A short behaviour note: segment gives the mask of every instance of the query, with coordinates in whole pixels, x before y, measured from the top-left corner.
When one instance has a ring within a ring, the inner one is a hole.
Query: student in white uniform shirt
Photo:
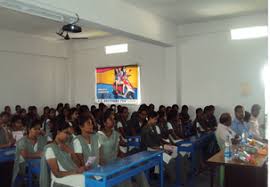
[[[88,167],[84,166],[80,167],[80,161],[75,153],[66,143],[70,135],[69,129],[70,127],[67,122],[62,121],[62,122],[57,124],[53,129],[53,135],[54,141],[50,144],[49,144],[44,148],[45,154],[41,161],[41,166],[40,185],[41,187],[56,186],[64,186],[62,185],[68,186],[85,187],[85,182],[83,172],[89,169]],[[48,170],[47,165],[49,166],[50,170],[50,174],[48,174]]]
[[[237,143],[237,136],[235,132],[231,129],[232,119],[231,115],[228,113],[223,113],[220,117],[218,127],[217,125],[217,129],[215,133],[217,140],[218,143],[221,149],[225,148],[224,147],[225,142],[228,136],[232,142],[233,143]]]
[[[83,117],[83,116],[79,118],[79,126],[80,130],[79,135],[75,138],[73,139],[73,143],[74,151],[78,157],[80,161],[80,166],[87,166],[91,168],[92,168],[96,167],[99,163],[100,153],[100,145],[98,139],[98,135],[94,133],[93,126],[94,128],[94,120],[92,117],[88,116],[89,117]]]

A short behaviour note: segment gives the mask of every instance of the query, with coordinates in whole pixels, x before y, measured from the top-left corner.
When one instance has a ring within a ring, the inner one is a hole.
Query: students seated
[[[74,151],[78,157],[80,162],[80,166],[86,166],[89,168],[95,168],[100,162],[100,144],[98,140],[98,135],[94,133],[93,126],[94,128],[94,121],[90,116],[86,117],[80,117],[79,120],[79,125],[80,131],[78,136],[77,136],[73,139],[73,143]]]
[[[44,120],[42,124],[42,129],[46,137],[47,136],[49,137],[52,138],[51,131],[52,127],[56,122],[56,110],[54,108],[50,108],[49,110],[48,117],[44,119]]]
[[[160,105],[159,108],[158,112],[165,112],[165,116],[166,114],[166,107],[164,105]]]
[[[12,136],[12,134],[10,130],[7,126],[6,124],[7,122],[7,116],[6,112],[2,112],[0,115],[0,148],[5,148],[10,147],[14,145],[16,141]]]
[[[46,137],[40,135],[41,123],[39,120],[36,120],[27,126],[27,135],[20,139],[16,144],[16,149],[14,165],[13,169],[12,186],[14,186],[17,175],[25,175],[25,161],[28,159],[32,159],[39,158],[41,157],[43,153],[43,149],[47,142],[47,141]]]
[[[9,118],[12,116],[11,107],[9,106],[5,106],[4,108],[4,112],[6,112],[8,114]]]
[[[208,107],[209,111],[208,122],[209,125],[208,125],[211,130],[214,131],[217,127],[217,121],[215,115],[214,116],[215,111],[215,107],[213,105],[209,105]]]
[[[181,137],[182,137],[182,124],[177,111],[175,110],[171,110],[167,115],[167,126],[169,130],[170,128],[170,133],[169,137],[172,142],[173,140],[173,142]]]
[[[220,148],[223,149],[225,145],[225,140],[226,142],[228,136],[232,143],[236,143],[238,142],[238,138],[235,132],[231,129],[232,119],[231,115],[228,113],[223,113],[220,117],[216,132],[215,131],[216,138]]]
[[[243,133],[248,133],[249,131],[249,124],[244,121],[244,107],[240,105],[237,105],[234,110],[235,112],[235,118],[232,122],[232,127],[231,127],[238,136],[242,136]]]
[[[98,132],[99,137],[100,149],[100,164],[103,165],[109,164],[117,160],[118,156],[120,136],[118,132],[114,130],[114,119],[112,111],[108,110],[104,113],[103,122],[103,126],[102,130]],[[148,187],[149,185],[145,176],[144,173],[141,173],[134,177],[137,185],[141,187]],[[127,180],[120,184],[120,186],[126,187],[127,186],[132,186],[131,180]]]
[[[128,109],[127,107],[121,107],[118,111],[119,117],[117,118],[119,118],[116,124],[116,128],[117,130],[120,134],[120,152],[124,154],[128,153],[127,152],[127,141],[126,137],[127,131],[127,122],[129,114]]]
[[[49,117],[50,108],[47,106],[46,105],[43,109],[43,113],[40,118],[40,119],[42,122],[46,121]]]
[[[179,156],[177,152],[177,147],[163,141],[160,135],[160,131],[157,125],[156,124],[158,119],[158,115],[157,112],[151,112],[148,117],[149,117],[147,124],[143,127],[141,135],[141,139],[142,149],[145,150],[153,151],[160,150],[164,150],[165,152],[163,155],[163,160],[165,163],[165,171],[168,177],[169,181],[170,184],[174,184],[176,179],[176,172],[175,174],[176,168],[176,162],[175,157]],[[182,162],[188,158],[185,156],[186,159],[180,159],[180,164],[181,174],[183,174],[183,176],[187,174],[187,166],[186,162]],[[185,182],[185,179],[181,180]]]
[[[14,115],[20,116],[21,112],[21,108],[22,109],[20,105],[16,105],[15,108],[15,114]]]
[[[147,110],[149,110],[145,107],[141,107],[138,112],[138,115],[133,117],[133,118],[130,119],[127,123],[127,135],[130,136],[139,136],[141,134],[141,130],[143,126],[148,122],[146,121],[147,115]]]
[[[22,119],[18,116],[13,116],[11,120],[11,125],[12,135],[15,140],[18,141],[23,137],[26,132],[26,128],[22,121]]]
[[[190,121],[190,117],[188,113],[188,106],[187,105],[183,105],[182,108],[182,109],[179,115],[180,115],[180,118],[183,124],[188,123]]]
[[[151,103],[152,104],[149,104],[148,108],[148,112],[156,111],[155,110],[155,105]]]
[[[80,161],[75,153],[66,143],[66,142],[70,136],[69,128],[71,128],[67,122],[63,121],[62,123],[58,123],[52,130],[53,134],[53,142],[47,145],[44,149],[45,153],[41,161],[40,187],[44,187],[62,185],[81,187],[85,187],[85,181],[84,176],[82,173],[89,169],[84,166],[80,166]],[[50,169],[50,174],[48,171],[48,165]]]
[[[253,138],[260,140],[264,139],[263,138],[263,136],[261,132],[260,131],[260,126],[258,121],[258,117],[260,113],[261,108],[260,105],[256,104],[254,104],[251,109],[251,115],[249,120],[250,130],[251,135],[252,133]]]

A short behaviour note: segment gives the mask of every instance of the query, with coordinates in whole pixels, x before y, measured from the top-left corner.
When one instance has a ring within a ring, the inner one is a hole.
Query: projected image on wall
[[[139,69],[138,65],[126,65],[128,66],[106,67],[100,68],[96,68],[96,102],[112,103],[133,104],[139,104],[140,95],[139,90],[140,92],[139,85]]]

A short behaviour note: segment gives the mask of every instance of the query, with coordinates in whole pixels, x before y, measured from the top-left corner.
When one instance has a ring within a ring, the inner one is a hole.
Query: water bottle
[[[246,130],[245,129],[242,133],[241,138],[241,144],[244,145],[247,143],[248,134]]]
[[[228,135],[225,141],[224,157],[225,162],[227,162],[231,160],[232,158],[232,151],[230,138]]]

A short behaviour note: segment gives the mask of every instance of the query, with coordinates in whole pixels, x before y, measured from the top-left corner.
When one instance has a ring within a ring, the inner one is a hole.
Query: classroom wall
[[[36,105],[40,107],[46,105],[55,106],[56,103],[60,102],[68,102],[69,100],[68,70],[70,62],[67,57],[68,57],[66,46],[61,43],[53,41],[49,41],[26,34],[0,30],[0,86],[1,90],[0,99],[0,110],[6,105],[10,105],[14,112],[14,107],[17,103],[27,108],[30,105]]]
[[[172,104],[176,102],[176,96],[177,98],[175,87],[176,84],[175,79],[171,80],[171,77],[175,76],[175,69],[171,72],[171,67],[167,64],[175,64],[177,59],[172,57],[176,55],[176,49],[172,48],[168,49],[150,44],[125,38],[117,37],[108,37],[103,39],[83,41],[75,41],[73,46],[74,48],[73,65],[72,70],[73,68],[72,100],[73,103],[84,103],[89,104],[95,103],[95,67],[102,67],[120,65],[137,64],[140,66],[141,78],[140,76],[141,84],[141,103],[146,103],[148,104],[153,103],[157,105],[164,104]],[[128,43],[129,49],[128,53],[106,55],[104,49],[105,45],[118,44],[120,43]],[[171,93],[166,94],[167,88],[171,87]],[[134,104],[131,108],[137,108]],[[171,82],[171,84],[167,84],[170,80]]]
[[[267,25],[267,14],[257,14],[255,15],[245,16],[219,21],[214,21],[203,23],[192,24],[179,26],[178,31],[178,55],[179,59],[178,70],[178,81],[180,85],[178,98],[181,104],[186,104],[191,106],[191,112],[194,117],[195,108],[211,104],[217,106],[217,116],[226,111],[233,112],[233,108],[238,104],[245,106],[249,111],[253,103],[257,103],[264,107],[265,100],[264,95],[264,86],[261,77],[262,70],[267,61],[267,38],[243,40],[231,40],[230,35],[230,29],[252,26]],[[263,122],[263,115],[261,115],[261,122]]]

